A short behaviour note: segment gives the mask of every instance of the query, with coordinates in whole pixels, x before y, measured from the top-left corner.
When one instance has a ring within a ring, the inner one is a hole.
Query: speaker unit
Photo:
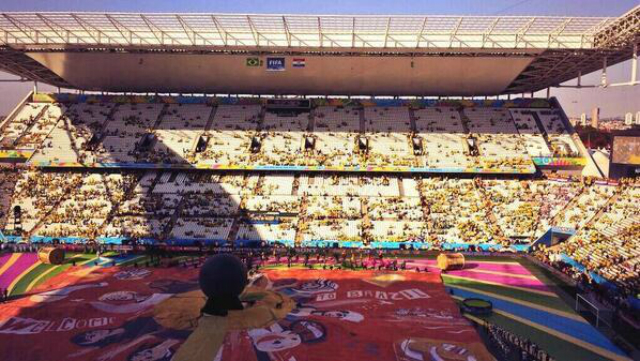
[[[422,155],[423,153],[423,139],[417,136],[412,138],[412,142],[414,155]]]
[[[369,143],[368,138],[363,136],[359,136],[357,139],[358,149],[360,152],[367,153],[369,146],[368,148]]]
[[[201,135],[198,140],[196,147],[196,152],[199,153],[200,153],[206,150],[207,145],[209,141],[209,137],[207,136]]]
[[[305,150],[314,150],[315,148],[316,143],[316,139],[313,137],[308,136],[306,137],[305,138]]]
[[[253,138],[252,136],[251,144],[250,148],[252,153],[256,153],[260,152],[261,146],[261,140],[259,137],[255,136]]]

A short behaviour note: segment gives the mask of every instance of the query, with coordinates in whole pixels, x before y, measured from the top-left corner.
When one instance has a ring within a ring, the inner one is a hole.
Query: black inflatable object
[[[492,314],[492,302],[488,300],[477,298],[465,298],[462,303],[462,308],[464,312],[474,315],[488,315]]]
[[[199,284],[202,291],[208,298],[206,303],[202,310],[203,313],[220,316],[226,316],[229,310],[242,310],[243,308],[239,296],[243,291],[247,284],[247,270],[239,259],[233,255],[225,254],[219,254],[208,259],[201,268],[199,276]]]

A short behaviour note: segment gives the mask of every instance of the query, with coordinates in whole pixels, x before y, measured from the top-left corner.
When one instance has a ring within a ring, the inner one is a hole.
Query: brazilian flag
[[[251,67],[258,67],[260,66],[260,62],[259,58],[255,57],[248,57],[250,58],[246,58],[246,66]]]

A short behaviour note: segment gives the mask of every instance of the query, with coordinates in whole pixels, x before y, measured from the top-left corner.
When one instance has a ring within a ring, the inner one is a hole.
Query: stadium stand
[[[361,245],[415,242],[426,247],[487,244],[498,248],[532,244],[554,226],[574,229],[577,233],[562,247],[562,251],[612,279],[624,281],[625,270],[637,268],[637,255],[632,253],[637,227],[635,186],[578,182],[540,178],[476,179],[405,174],[269,173],[224,174],[213,170],[197,172],[170,168],[204,168],[274,170],[278,167],[297,171],[317,166],[356,170],[361,166],[395,170],[461,170],[518,173],[518,166],[532,163],[534,158],[582,157],[561,112],[542,101],[543,108],[523,107],[528,103],[515,101],[509,106],[466,103],[368,106],[358,105],[319,105],[307,111],[271,110],[260,104],[181,103],[176,99],[166,103],[114,103],[107,98],[92,102],[32,101],[53,98],[37,97],[21,106],[3,126],[2,144],[6,148],[24,148],[36,151],[28,162],[34,168],[24,172],[3,171],[3,214],[9,215],[14,205],[22,206],[21,235],[38,237],[125,238],[216,241],[221,242],[259,241],[304,244],[319,241],[354,242]],[[92,173],[46,170],[53,167],[80,165],[96,167]],[[139,170],[94,172],[107,166],[132,165]],[[603,255],[597,251],[610,241],[620,245],[616,253]],[[11,217],[3,217],[5,231],[10,234],[18,230]],[[167,170],[144,170],[146,164],[161,165]],[[593,246],[573,247],[586,241]]]
[[[368,106],[320,105],[308,111],[287,111],[268,109],[260,104],[181,103],[176,99],[166,103],[112,103],[106,98],[90,103],[26,102],[5,125],[4,143],[16,149],[19,144],[36,151],[27,163],[36,168],[19,174],[12,199],[3,200],[5,214],[18,203],[24,208],[22,231],[25,235],[45,237],[131,237],[155,239],[237,241],[261,240],[269,242],[351,241],[360,244],[415,241],[431,246],[455,243],[470,245],[488,244],[503,247],[533,243],[552,227],[567,227],[579,231],[574,238],[583,236],[595,220],[601,236],[616,239],[637,222],[627,211],[610,205],[626,198],[617,185],[554,181],[546,179],[473,179],[402,175],[275,173],[226,174],[172,170],[171,167],[272,170],[319,166],[356,170],[361,166],[395,170],[423,170],[519,173],[517,166],[531,163],[536,157],[581,157],[561,113],[542,101],[544,108],[522,107],[528,103],[516,101],[509,107],[468,103]],[[141,170],[91,175],[44,170],[52,167],[80,165],[96,167],[132,165]],[[164,171],[143,171],[147,164],[169,168]],[[272,214],[271,222],[256,224],[254,219]],[[4,229],[10,233],[16,230],[8,218]],[[4,178],[17,177],[9,171]]]
[[[364,167],[375,167],[394,171],[453,172],[534,173],[534,158],[571,157],[580,163],[583,156],[556,111],[532,108],[504,109],[500,104],[486,107],[481,104],[451,107],[432,105],[415,107],[400,103],[388,106],[317,106],[309,112],[268,110],[259,104],[237,104],[147,103],[111,104],[107,101],[101,104],[71,103],[66,111],[60,106],[30,102],[24,105],[15,119],[33,117],[37,127],[24,127],[21,139],[34,139],[26,148],[36,150],[29,163],[39,165],[128,166],[146,164],[162,164],[166,167],[230,168],[277,167],[338,167],[352,171]],[[15,120],[5,126],[13,127]],[[135,143],[127,140],[135,137]],[[44,137],[46,141],[35,141]]]

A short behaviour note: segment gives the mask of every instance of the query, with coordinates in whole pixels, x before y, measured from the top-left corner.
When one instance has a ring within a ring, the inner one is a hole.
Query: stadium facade
[[[9,72],[62,87],[96,91],[134,92],[328,95],[351,95],[478,96],[538,91],[577,77],[630,58],[637,43],[638,7],[618,18],[406,16],[320,16],[298,15],[42,13],[3,13],[0,17],[0,65]]]

